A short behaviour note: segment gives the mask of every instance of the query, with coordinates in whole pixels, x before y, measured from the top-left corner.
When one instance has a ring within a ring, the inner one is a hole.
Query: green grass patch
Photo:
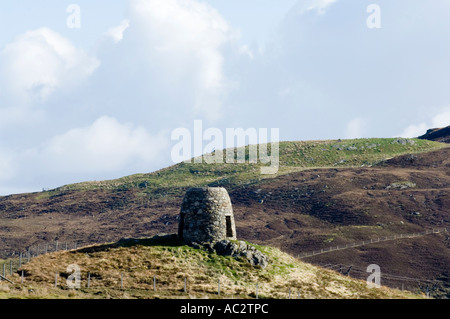
[[[274,177],[274,175],[261,175],[261,166],[270,166],[259,161],[255,164],[220,163],[214,164],[202,163],[198,164],[190,163],[180,163],[152,173],[144,174],[136,174],[109,181],[94,181],[63,186],[51,191],[43,192],[39,197],[48,198],[66,190],[79,190],[112,189],[119,192],[138,188],[137,197],[162,198],[168,195],[181,194],[187,187],[216,186],[232,187],[239,185],[257,183],[264,179]],[[446,147],[446,144],[426,140],[414,139],[382,138],[372,138],[368,139],[330,140],[319,141],[279,142],[279,165],[278,176],[300,170],[328,167],[351,167],[370,166],[392,157],[405,154],[426,152]],[[249,149],[248,145],[245,149],[247,160]],[[269,155],[271,148],[269,143]]]

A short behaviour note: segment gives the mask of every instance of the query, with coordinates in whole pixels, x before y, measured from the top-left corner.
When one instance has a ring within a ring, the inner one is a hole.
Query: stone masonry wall
[[[236,232],[232,206],[228,193],[225,188],[219,187],[206,187],[202,188],[192,188],[187,191],[180,212],[180,219],[178,235],[185,243],[212,243],[227,239],[232,240],[236,240]]]

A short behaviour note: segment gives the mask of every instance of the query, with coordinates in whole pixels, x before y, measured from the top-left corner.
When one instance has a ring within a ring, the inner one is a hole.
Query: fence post
[[[155,293],[156,291],[156,276],[154,276],[153,279],[153,289]]]
[[[12,266],[13,268],[12,264],[12,260],[10,260],[10,276],[12,276],[13,271]]]
[[[58,282],[57,278],[58,276],[58,272],[55,272],[55,280],[54,287],[57,288],[57,280]]]
[[[121,289],[123,289],[123,272],[121,272]]]
[[[49,253],[48,252],[48,244],[46,244],[45,249],[45,254]]]
[[[90,288],[90,276],[91,278],[90,273],[89,271],[88,275],[88,279],[87,288]]]
[[[218,279],[218,294],[220,297],[220,279]]]
[[[22,262],[22,252],[20,252],[19,257],[19,268],[21,268]]]
[[[188,292],[187,291],[187,277],[184,277],[184,293]]]
[[[23,284],[24,280],[24,273],[22,269],[21,274],[21,284]]]
[[[58,251],[58,240],[56,240],[55,247],[55,251]]]

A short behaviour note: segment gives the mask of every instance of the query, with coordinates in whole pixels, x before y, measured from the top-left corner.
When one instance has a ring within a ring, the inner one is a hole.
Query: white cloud
[[[365,124],[365,122],[362,118],[358,117],[353,119],[347,124],[345,132],[345,138],[351,139],[364,137],[363,136],[363,132]]]
[[[224,74],[224,57],[222,53],[222,48],[236,37],[236,33],[231,29],[227,22],[216,10],[206,3],[190,0],[131,0],[131,6],[133,26],[139,28],[139,34],[146,42],[149,52],[149,62],[154,64],[163,65],[165,69],[165,76],[176,78],[189,78],[189,82],[184,85],[192,85],[195,93],[194,110],[212,119],[216,119],[221,116],[222,106],[222,98],[230,88],[230,82]]]
[[[30,150],[44,162],[43,166],[54,173],[60,171],[65,173],[90,172],[102,173],[107,172],[113,172],[129,166],[142,169],[149,167],[161,151],[168,147],[168,140],[161,135],[152,137],[143,127],[135,127],[131,124],[121,124],[114,118],[103,116],[95,121],[92,125],[86,127],[73,129],[61,135],[54,137],[38,149]]]
[[[0,53],[0,79],[5,95],[9,96],[16,103],[40,102],[44,101],[56,90],[68,85],[78,83],[90,75],[100,65],[96,59],[89,56],[83,51],[74,47],[70,41],[48,28],[39,28],[20,35],[11,43],[7,44]]]
[[[432,122],[432,127],[435,128],[439,128],[446,127],[450,125],[450,107],[449,109],[441,111],[440,113],[433,117]]]
[[[338,0],[305,0],[307,1],[303,1],[299,2],[298,6],[298,10],[302,13],[308,11],[317,11],[318,14],[324,14],[329,6],[337,1]]]
[[[113,39],[114,42],[117,43],[121,41],[122,41],[125,30],[126,30],[129,28],[130,24],[129,20],[123,20],[120,24],[119,26],[115,27],[109,29],[106,34]]]
[[[128,123],[121,123],[113,117],[104,116],[87,126],[73,129],[49,139],[45,142],[30,148],[0,148],[0,194],[5,194],[34,191],[40,191],[43,187],[48,188],[58,187],[65,184],[96,179],[101,180],[116,178],[136,173],[153,171],[157,167],[161,167],[161,162],[170,157],[170,138],[166,132],[162,131],[156,135],[150,134],[145,128]]]
[[[324,13],[326,8],[328,7],[333,3],[337,1],[338,0],[313,0],[313,1],[312,5],[307,9],[310,10],[317,10],[320,14]]]
[[[412,124],[405,128],[403,132],[398,136],[411,138],[413,137],[417,137],[425,134],[428,129],[437,128],[441,128],[446,127],[450,125],[450,107],[442,109],[435,115],[431,118],[430,122],[424,122],[417,124]]]
[[[401,137],[412,138],[420,136],[426,133],[427,129],[431,128],[425,123],[421,123],[419,124],[413,124],[408,126],[399,136]]]
[[[252,50],[247,46],[249,45],[243,45],[238,49],[239,54],[246,55],[252,60],[254,59],[254,54]]]

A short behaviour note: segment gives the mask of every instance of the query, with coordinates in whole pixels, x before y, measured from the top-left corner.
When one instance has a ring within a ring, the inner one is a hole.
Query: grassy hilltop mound
[[[140,298],[256,298],[256,284],[258,284],[258,298],[288,299],[291,292],[291,298],[315,298],[388,299],[423,298],[423,294],[414,294],[384,287],[376,288],[368,288],[368,283],[302,262],[275,248],[264,246],[255,246],[270,258],[269,265],[264,269],[251,266],[248,262],[190,247],[181,243],[172,235],[147,239],[134,239],[108,244],[90,246],[70,251],[57,252],[37,257],[23,266],[19,273],[24,272],[24,285],[0,284],[0,298],[95,298]],[[73,273],[66,271],[69,264],[76,264],[80,267],[81,279],[80,289],[68,289],[66,279]],[[55,273],[59,274],[57,288],[54,287]],[[18,283],[21,279],[16,273],[12,279]],[[89,289],[87,282],[88,273],[90,273]],[[218,292],[218,283],[220,279],[220,296]],[[154,276],[156,280],[155,291],[153,284]],[[183,289],[186,277],[186,291]]]
[[[334,140],[283,142],[279,142],[279,169],[276,175],[279,176],[293,172],[316,168],[370,167],[384,160],[397,156],[406,154],[427,152],[450,146],[446,144],[427,140],[396,138],[370,138],[366,139]],[[225,163],[225,151],[223,164],[191,163],[180,163],[149,174],[137,174],[109,181],[93,181],[63,186],[53,191],[57,193],[65,190],[85,190],[108,189],[126,190],[133,188],[137,188],[155,196],[162,193],[166,190],[172,192],[176,189],[197,186],[224,186],[231,187],[244,184],[258,183],[261,179],[276,177],[272,175],[261,175],[260,166],[267,166],[271,164],[248,164],[249,156],[249,146],[245,150],[246,163],[240,164],[231,164]],[[268,151],[271,152],[271,145],[268,143]],[[239,149],[234,149],[236,154]]]

